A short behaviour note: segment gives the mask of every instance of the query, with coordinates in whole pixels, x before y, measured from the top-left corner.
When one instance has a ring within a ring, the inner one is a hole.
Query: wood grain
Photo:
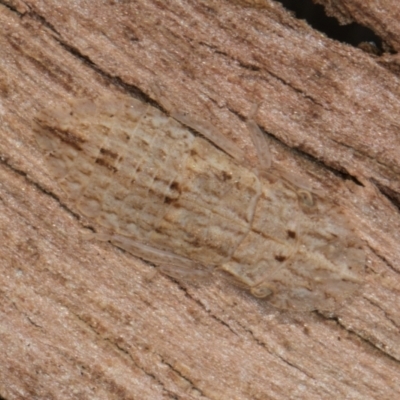
[[[4,0],[0,4],[0,297],[2,362],[0,366],[0,396],[9,399],[35,398],[164,399],[329,399],[392,399],[400,392],[399,300],[400,214],[399,77],[386,61],[395,54],[378,57],[329,39],[294,17],[275,1],[256,2],[200,1],[73,2]],[[200,285],[178,283],[159,274],[150,280],[152,267],[107,243],[87,241],[87,222],[73,214],[49,174],[34,139],[33,120],[38,111],[78,97],[95,98],[120,91],[165,108],[169,107],[209,122],[237,143],[251,157],[255,155],[244,121],[258,104],[255,120],[268,137],[275,165],[302,176],[303,181],[341,205],[366,247],[368,275],[364,290],[336,314],[283,313],[220,280]],[[373,25],[385,26],[394,43],[399,41],[394,19],[382,20],[377,13]],[[399,10],[397,2],[381,0],[382,9]],[[360,11],[367,15],[374,9],[366,6]]]

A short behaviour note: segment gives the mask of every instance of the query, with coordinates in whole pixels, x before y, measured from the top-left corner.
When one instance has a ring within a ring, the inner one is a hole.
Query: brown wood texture
[[[275,1],[176,0],[96,1],[4,0],[0,2],[0,342],[0,397],[13,399],[395,399],[400,391],[400,233],[400,88],[396,65],[396,54],[375,56],[325,37],[291,15]],[[254,120],[265,131],[276,165],[296,175],[343,207],[360,238],[364,241],[368,259],[366,282],[362,291],[335,314],[281,312],[220,280],[203,284],[179,283],[159,274],[149,280],[153,267],[106,243],[87,240],[88,222],[74,214],[47,170],[35,140],[32,120],[42,108],[80,97],[91,98],[121,91],[162,106],[168,104],[174,109],[209,122],[243,148],[251,158],[255,155],[244,121],[256,104],[260,107]],[[359,12],[389,37],[392,49],[399,46],[398,20],[374,11],[370,1]],[[400,7],[394,0],[381,0],[380,7],[398,15]],[[358,3],[352,0],[349,15]]]

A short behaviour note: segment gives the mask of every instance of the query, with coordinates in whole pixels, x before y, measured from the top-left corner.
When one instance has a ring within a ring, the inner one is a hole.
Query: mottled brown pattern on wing
[[[183,125],[155,108],[133,99],[118,97],[89,102],[81,101],[56,111],[44,113],[38,117],[38,141],[45,150],[52,173],[78,211],[101,226],[113,242],[134,254],[160,264],[165,272],[182,276],[199,275],[198,267],[203,266],[205,274],[214,269],[227,274],[257,297],[265,297],[275,306],[286,309],[305,310],[333,310],[363,283],[364,255],[358,240],[347,226],[337,207],[327,199],[317,199],[310,193],[295,186],[283,176],[271,175],[267,178],[260,178],[258,173],[249,169],[202,137],[196,136]]]

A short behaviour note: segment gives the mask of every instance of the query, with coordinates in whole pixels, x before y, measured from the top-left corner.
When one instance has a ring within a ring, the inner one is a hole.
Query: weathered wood
[[[400,216],[398,207],[400,195],[399,79],[383,62],[388,55],[378,57],[329,39],[294,18],[277,3],[266,0],[261,7],[250,7],[251,2],[193,1],[78,2],[16,1],[0,4],[0,297],[2,362],[0,366],[0,395],[8,399],[31,398],[137,398],[272,399],[305,398],[390,399],[400,392],[399,300]],[[220,280],[199,285],[178,283],[159,275],[149,281],[152,267],[107,243],[91,242],[85,238],[87,222],[73,214],[49,174],[34,138],[33,119],[39,110],[76,97],[92,98],[120,91],[208,121],[233,140],[252,157],[255,153],[243,120],[259,105],[255,120],[267,135],[276,166],[302,176],[306,183],[340,204],[367,248],[369,274],[363,291],[335,315],[283,313]],[[387,23],[387,32],[394,32],[396,20],[383,21],[376,13],[377,25]],[[398,9],[398,4],[388,0],[379,2],[384,9]],[[395,32],[392,44],[400,39]]]

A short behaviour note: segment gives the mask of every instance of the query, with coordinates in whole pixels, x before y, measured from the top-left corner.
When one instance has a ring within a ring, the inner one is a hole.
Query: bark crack
[[[2,164],[14,173],[24,178],[25,180],[39,191],[44,194],[51,197],[53,199],[59,204],[62,209],[79,221],[82,222],[80,216],[74,212],[69,208],[59,199],[57,195],[41,186],[39,183],[31,179],[27,173],[13,166],[8,162],[8,158],[4,156],[0,155],[0,163]],[[85,228],[93,230],[90,226],[84,226]]]
[[[88,327],[91,332],[98,338],[104,342],[109,344],[120,353],[121,353],[130,360],[130,362],[158,384],[162,389],[165,392],[173,399],[177,399],[176,395],[166,388],[163,382],[157,378],[157,376],[151,372],[150,372],[145,369],[135,361],[130,352],[124,348],[121,344],[109,337],[104,337],[101,333],[97,331],[93,325],[79,315],[73,312],[69,309],[70,312],[81,322]]]
[[[346,19],[352,18],[352,23],[341,24],[337,17],[328,14],[325,10],[324,6],[312,0],[304,0],[300,2],[296,0],[274,0],[279,3],[287,10],[292,13],[295,18],[300,19],[304,19],[313,29],[322,33],[331,39],[358,48],[366,52],[379,55],[383,53],[384,49],[393,52],[391,46],[387,43],[372,29],[356,22],[352,15],[349,13],[346,14]]]
[[[315,313],[324,319],[334,321],[341,327],[349,333],[358,339],[363,343],[376,351],[382,356],[389,359],[397,364],[400,364],[400,360],[395,357],[387,352],[377,344],[371,341],[371,340],[355,330],[348,327],[343,323],[341,321],[340,317],[336,316],[327,316],[317,311]]]

